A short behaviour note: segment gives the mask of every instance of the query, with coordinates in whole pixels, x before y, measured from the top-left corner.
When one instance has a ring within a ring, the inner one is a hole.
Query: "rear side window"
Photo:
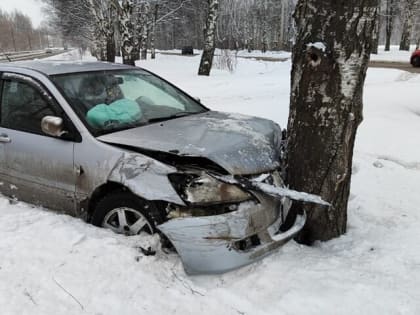
[[[29,132],[39,134],[43,134],[41,127],[41,122],[42,118],[49,115],[53,116],[57,115],[51,106],[37,89],[26,83],[11,79],[7,79],[3,81],[0,123],[2,127],[16,130]]]

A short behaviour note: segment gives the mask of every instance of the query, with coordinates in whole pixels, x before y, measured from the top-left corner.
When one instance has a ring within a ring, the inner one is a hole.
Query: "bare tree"
[[[105,61],[114,62],[116,53],[115,40],[114,36],[115,30],[115,20],[117,16],[117,9],[113,3],[108,1],[94,0],[87,0],[90,1],[84,5],[90,8],[94,20],[93,25],[93,54],[100,60]]]
[[[16,51],[31,50],[44,48],[44,43],[46,43],[46,33],[44,29],[40,28],[36,29],[33,26],[30,18],[19,11],[15,11],[11,13],[3,12],[0,8],[0,52]]]
[[[403,22],[402,32],[400,44],[400,50],[404,50],[409,51],[410,49],[411,38],[414,25],[415,15],[416,9],[418,5],[418,0],[405,0],[403,3],[403,7],[402,11],[401,18]]]
[[[292,213],[296,213],[304,209],[308,215],[307,223],[297,240],[309,244],[316,240],[328,240],[346,232],[347,204],[349,195],[352,167],[353,147],[358,126],[362,120],[363,96],[363,86],[372,46],[372,41],[378,9],[378,0],[335,1],[319,0],[300,0],[297,5],[295,16],[297,27],[297,37],[293,52],[290,113],[288,127],[287,181],[291,188],[317,194],[333,205],[327,209],[314,205],[293,204]]]
[[[216,35],[216,30],[218,14],[218,4],[219,4],[218,0],[208,0],[209,9],[208,10],[208,14],[205,32],[205,44],[201,60],[198,75],[210,75],[212,65],[214,56]]]
[[[396,10],[396,0],[386,0],[385,7],[385,51],[389,51],[390,49],[392,32],[393,32],[395,18]]]
[[[381,31],[382,25],[382,17],[381,13],[382,5],[382,1],[380,0],[378,2],[378,12],[376,20],[375,29],[372,40],[372,49],[371,53],[374,54],[378,54],[379,44]]]

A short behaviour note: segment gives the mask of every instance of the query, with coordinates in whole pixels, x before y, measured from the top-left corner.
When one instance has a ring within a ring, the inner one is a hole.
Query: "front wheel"
[[[96,226],[107,228],[119,234],[123,234],[128,236],[137,235],[142,232],[146,232],[150,234],[154,234],[154,226],[149,214],[151,206],[148,202],[141,199],[127,192],[120,192],[108,195],[99,201],[95,208],[92,218],[91,223]]]

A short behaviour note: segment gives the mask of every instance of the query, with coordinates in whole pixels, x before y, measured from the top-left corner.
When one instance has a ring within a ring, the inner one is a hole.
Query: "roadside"
[[[12,52],[14,53],[6,52],[4,53],[0,51],[0,63],[4,63],[11,62],[28,60],[37,59],[41,59],[55,56],[60,55],[66,52],[67,51],[55,49],[57,50],[50,50],[50,52],[47,52],[47,50],[30,51],[18,52]]]
[[[371,60],[369,64],[369,67],[374,68],[379,68],[396,69],[409,72],[412,73],[420,73],[420,69],[418,66],[417,68],[412,66],[407,60],[407,62],[389,61],[383,61]]]
[[[420,68],[412,67],[409,61],[410,52],[403,51],[403,52],[393,50],[390,52],[386,52],[380,51],[378,55],[372,55],[369,67],[374,68],[380,68],[395,69],[405,71],[412,73],[420,73]],[[256,53],[258,54],[240,52],[237,56],[237,58],[244,59],[252,59],[257,61],[274,62],[285,62],[291,58],[289,53],[283,53],[278,56],[273,54],[268,54]],[[157,53],[162,55],[183,56],[180,52],[172,50],[174,51],[158,51]],[[192,57],[200,55],[198,52],[193,55],[188,55],[183,57]],[[215,57],[220,56],[220,53],[216,52]]]

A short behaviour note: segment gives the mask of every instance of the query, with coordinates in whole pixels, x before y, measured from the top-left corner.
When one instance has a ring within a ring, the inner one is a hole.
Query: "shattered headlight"
[[[176,190],[183,200],[189,204],[198,204],[203,205],[210,204],[243,202],[252,198],[252,196],[235,185],[224,183],[203,172],[199,174],[192,173],[184,174],[173,174],[169,175],[169,179]]]

